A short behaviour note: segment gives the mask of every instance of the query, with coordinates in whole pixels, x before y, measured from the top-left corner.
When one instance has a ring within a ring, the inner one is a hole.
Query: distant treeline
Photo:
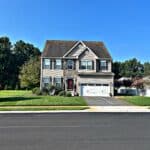
[[[145,62],[144,64],[139,61],[135,58],[132,59],[128,60],[127,60],[123,62],[118,62],[120,61],[113,62],[113,71],[115,74],[115,79],[117,79],[121,77],[130,77],[134,78],[137,77],[141,77],[150,75],[150,62]]]

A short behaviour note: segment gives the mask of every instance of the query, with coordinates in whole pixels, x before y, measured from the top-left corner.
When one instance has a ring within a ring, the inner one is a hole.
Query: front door
[[[73,79],[68,79],[67,81],[68,87],[67,85],[68,89],[69,90],[73,90]]]

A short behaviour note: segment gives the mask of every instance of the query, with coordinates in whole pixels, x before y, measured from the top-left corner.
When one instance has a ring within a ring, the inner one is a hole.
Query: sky
[[[19,40],[23,40],[27,42],[32,43],[42,51],[46,40],[82,40],[103,41],[110,52],[112,56],[114,61],[123,61],[135,57],[142,62],[150,61],[150,0],[0,0],[0,36],[8,36],[13,43]]]

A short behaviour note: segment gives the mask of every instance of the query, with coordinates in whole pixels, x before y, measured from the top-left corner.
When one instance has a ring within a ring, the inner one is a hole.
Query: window
[[[62,63],[61,59],[56,59],[55,64],[55,69],[61,69],[62,67]]]
[[[88,70],[92,70],[92,61],[87,61],[87,68]]]
[[[91,60],[83,60],[85,61],[81,61],[80,68],[80,69],[87,70],[92,70],[93,68],[92,62],[93,63]]]
[[[44,88],[45,87],[47,87],[50,83],[51,85],[51,77],[43,77]]]
[[[74,61],[72,60],[67,60],[67,69],[74,69]]]
[[[55,86],[58,87],[62,87],[62,78],[60,77],[56,77],[55,79],[54,77]]]
[[[45,58],[44,60],[43,58],[43,65],[44,69],[50,69],[50,59]]]
[[[108,70],[108,62],[105,60],[101,60],[100,63],[100,70]]]

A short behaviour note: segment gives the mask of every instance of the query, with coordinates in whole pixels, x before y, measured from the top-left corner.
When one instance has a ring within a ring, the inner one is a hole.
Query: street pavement
[[[67,113],[33,114],[0,114],[0,150],[63,150],[150,150],[150,115],[147,113],[91,113],[84,112],[80,113]]]

